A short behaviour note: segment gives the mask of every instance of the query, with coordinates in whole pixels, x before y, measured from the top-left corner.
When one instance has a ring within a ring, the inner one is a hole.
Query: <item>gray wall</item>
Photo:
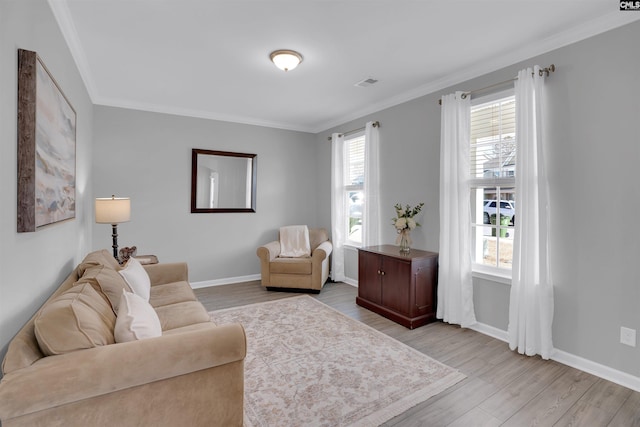
[[[317,225],[317,216],[315,187],[318,174],[315,158],[315,137],[311,134],[246,125],[107,107],[95,107],[95,145],[93,155],[94,191],[97,197],[114,195],[131,197],[132,220],[118,226],[119,246],[137,246],[139,254],[156,254],[162,262],[185,261],[189,262],[190,280],[196,282],[259,274],[260,267],[256,252],[258,246],[276,238],[279,226],[295,224]],[[257,154],[257,213],[190,213],[191,152],[194,148]],[[96,223],[93,227],[94,249],[111,247],[111,226]]]
[[[513,78],[521,68],[537,64],[544,67],[554,63],[558,70],[546,81],[549,92],[547,114],[549,148],[547,155],[552,207],[552,230],[551,251],[555,292],[554,344],[558,349],[636,376],[640,376],[640,349],[619,344],[620,325],[640,331],[640,272],[636,266],[640,257],[640,234],[632,228],[640,212],[640,169],[637,165],[640,155],[640,129],[637,124],[640,114],[640,57],[637,46],[640,35],[639,21],[438,92],[345,124],[318,135],[320,170],[329,170],[330,150],[325,138],[335,131],[345,131],[363,126],[367,120],[381,120],[381,187],[382,219],[393,217],[393,204],[426,202],[423,226],[413,231],[414,247],[438,251],[438,205],[440,110],[437,101],[440,96],[458,90],[474,90]],[[507,328],[510,285],[474,277],[474,299],[477,317],[480,322],[503,330]],[[329,200],[327,195],[319,207],[320,222],[329,223]],[[383,225],[382,243],[393,243],[395,237],[393,227]],[[357,257],[347,253],[345,270],[357,273]],[[325,188],[318,193],[328,195],[329,177],[321,176],[319,180]]]
[[[383,224],[394,215],[392,204],[426,202],[421,227],[413,233],[415,247],[438,251],[438,200],[440,109],[436,99],[455,90],[477,89],[514,77],[523,66],[556,64],[558,71],[547,80],[550,91],[548,113],[550,149],[548,153],[553,222],[552,254],[556,296],[554,343],[561,350],[640,377],[640,350],[619,344],[619,327],[624,326],[640,330],[640,277],[635,265],[640,257],[640,239],[630,226],[640,212],[640,169],[636,165],[640,152],[638,118],[640,110],[640,58],[637,54],[640,26],[638,22],[348,123],[317,135],[106,107],[92,107],[73,60],[45,1],[4,1],[0,3],[0,167],[2,195],[7,204],[0,214],[0,350],[4,353],[7,342],[90,249],[110,248],[110,226],[93,223],[93,197],[115,195],[132,197],[132,221],[119,226],[121,246],[137,245],[140,253],[156,253],[162,262],[188,261],[193,282],[259,274],[255,247],[276,237],[278,227],[289,223],[330,227],[330,146],[326,137],[333,132],[359,128],[372,119],[381,121],[381,196]],[[16,234],[16,49],[25,48],[37,51],[64,90],[78,113],[77,158],[78,218],[28,234]],[[191,148],[258,153],[258,213],[249,214],[189,214]],[[478,278],[473,282],[478,320],[500,329],[506,329],[509,286]],[[354,278],[357,271],[354,253],[347,253],[347,273]],[[391,224],[382,228],[382,241],[392,243],[396,236]]]
[[[8,342],[82,258],[91,247],[92,196],[91,167],[92,128],[93,108],[78,71],[46,1],[0,1],[0,107],[0,197],[4,202],[0,214],[0,358],[4,356]],[[76,219],[44,227],[33,233],[17,233],[16,205],[17,195],[17,126],[17,52],[19,48],[36,51],[56,80],[77,112],[76,179]]]

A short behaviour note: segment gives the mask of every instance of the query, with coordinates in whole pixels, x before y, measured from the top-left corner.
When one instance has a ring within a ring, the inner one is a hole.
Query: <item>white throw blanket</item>
[[[304,225],[298,225],[296,226],[288,226],[280,228],[280,244],[281,248],[280,257],[307,257],[311,255],[310,247],[308,226]]]

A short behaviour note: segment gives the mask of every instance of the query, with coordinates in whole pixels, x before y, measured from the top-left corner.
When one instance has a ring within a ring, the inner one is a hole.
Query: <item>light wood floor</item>
[[[328,305],[466,374],[467,378],[459,383],[387,422],[383,426],[519,426],[618,426],[623,427],[640,426],[640,393],[553,361],[545,361],[538,357],[525,357],[509,350],[507,344],[477,332],[438,322],[413,330],[409,330],[355,304],[356,288],[343,283],[328,283],[319,295],[312,295]],[[196,294],[208,311],[295,296],[299,294],[267,291],[257,281],[237,284],[196,289]]]

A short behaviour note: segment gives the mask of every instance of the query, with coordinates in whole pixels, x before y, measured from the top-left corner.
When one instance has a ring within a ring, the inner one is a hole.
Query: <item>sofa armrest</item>
[[[279,256],[281,248],[279,241],[273,241],[259,247],[256,252],[261,261],[266,262],[270,262],[274,259]]]
[[[109,345],[43,358],[31,366],[6,374],[0,384],[0,419],[10,418],[150,383],[243,360],[246,354],[246,339],[243,327],[239,324],[230,324],[217,326],[212,323],[210,328],[196,330],[137,341]]]
[[[188,282],[188,267],[186,262],[178,262],[176,263],[164,263],[143,265],[143,267],[149,275],[152,286],[157,285],[182,281]]]
[[[313,251],[312,255],[312,259],[315,263],[316,260],[320,262],[326,258],[331,254],[332,250],[332,244],[330,241],[326,241],[322,243]]]

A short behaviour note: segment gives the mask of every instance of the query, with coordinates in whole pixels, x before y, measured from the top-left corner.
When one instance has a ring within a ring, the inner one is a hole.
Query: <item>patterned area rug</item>
[[[457,371],[372,328],[345,315],[307,295],[255,304],[211,312],[212,319],[218,324],[240,322],[246,329],[248,348],[245,364],[245,427],[288,426],[377,426],[462,380],[465,376]]]

